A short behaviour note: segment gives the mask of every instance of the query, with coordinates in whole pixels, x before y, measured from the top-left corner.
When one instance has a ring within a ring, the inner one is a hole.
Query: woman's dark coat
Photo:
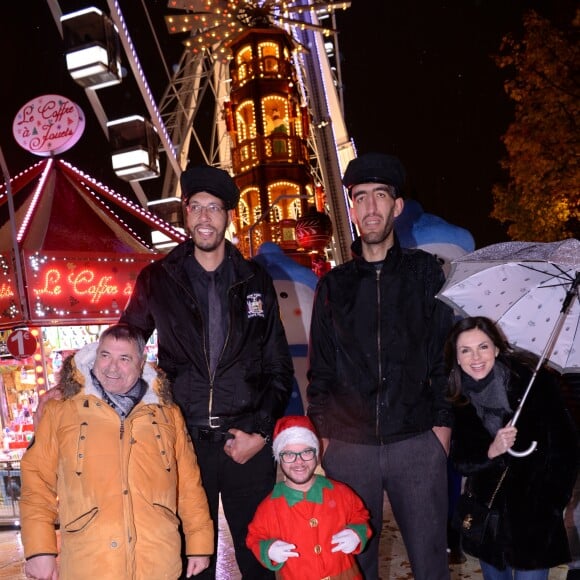
[[[452,440],[452,458],[459,472],[470,477],[468,482],[477,497],[488,502],[505,467],[510,467],[494,503],[501,513],[500,528],[495,540],[487,533],[481,545],[475,545],[464,538],[463,547],[466,552],[485,561],[502,570],[508,565],[523,570],[550,568],[571,560],[563,519],[563,511],[571,496],[577,472],[577,434],[570,416],[564,406],[559,391],[559,375],[542,369],[535,380],[516,425],[518,432],[514,450],[526,450],[532,440],[538,441],[537,449],[528,457],[516,458],[506,453],[492,460],[488,459],[487,453],[493,438],[484,427],[471,404],[455,407],[455,422]],[[511,408],[515,411],[529,382],[531,371],[520,364],[514,364],[513,368],[517,373],[507,390]]]

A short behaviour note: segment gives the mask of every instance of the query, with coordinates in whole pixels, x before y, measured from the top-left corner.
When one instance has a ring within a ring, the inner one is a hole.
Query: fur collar
[[[65,399],[70,398],[82,391],[86,394],[101,398],[100,394],[93,384],[90,373],[95,361],[98,343],[94,342],[83,347],[68,359],[67,364],[63,364],[61,375],[60,385]],[[145,363],[141,377],[147,383],[147,390],[141,401],[145,404],[162,404],[172,402],[167,382],[162,374],[150,363]]]

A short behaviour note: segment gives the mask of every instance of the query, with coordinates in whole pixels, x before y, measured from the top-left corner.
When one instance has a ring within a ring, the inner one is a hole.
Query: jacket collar
[[[393,272],[397,267],[402,257],[402,251],[397,234],[394,231],[394,239],[393,246],[388,251],[381,270],[381,274]],[[376,272],[375,266],[364,258],[362,254],[362,242],[360,237],[359,237],[351,244],[351,252],[356,265],[360,270]]]
[[[163,265],[173,277],[186,278],[186,272],[184,263],[188,256],[193,255],[194,247],[193,241],[189,239],[175,247],[163,260]],[[229,240],[225,240],[225,259],[232,262],[234,269],[236,281],[245,280],[251,277],[254,273],[243,256],[239,251]]]
[[[278,483],[274,488],[272,495],[272,499],[276,499],[281,497],[285,498],[289,506],[292,507],[302,501],[308,501],[312,503],[321,504],[323,503],[323,489],[333,489],[333,483],[325,477],[315,475],[315,480],[311,488],[306,493],[288,487],[283,481]]]

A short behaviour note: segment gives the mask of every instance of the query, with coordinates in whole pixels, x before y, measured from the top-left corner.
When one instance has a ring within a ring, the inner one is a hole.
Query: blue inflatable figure
[[[305,410],[307,378],[306,379],[309,331],[315,290],[318,278],[310,269],[301,265],[286,255],[278,245],[272,242],[265,242],[259,247],[258,252],[254,259],[264,267],[272,277],[277,294],[280,307],[281,315],[293,360],[295,373],[294,389],[286,411],[287,415],[304,414]]]
[[[395,220],[395,230],[403,247],[412,248],[419,248],[434,254],[441,261],[444,272],[448,275],[451,261],[467,253],[474,251],[475,243],[472,235],[468,230],[449,223],[440,217],[424,212],[423,208],[417,201],[406,198],[403,211]]]

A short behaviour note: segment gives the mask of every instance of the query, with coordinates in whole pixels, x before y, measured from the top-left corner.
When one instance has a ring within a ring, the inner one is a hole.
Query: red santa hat
[[[278,460],[280,452],[288,445],[295,444],[303,444],[315,449],[318,456],[320,444],[313,425],[308,416],[285,416],[278,420],[275,427],[273,435],[273,445],[272,443],[274,457]]]

